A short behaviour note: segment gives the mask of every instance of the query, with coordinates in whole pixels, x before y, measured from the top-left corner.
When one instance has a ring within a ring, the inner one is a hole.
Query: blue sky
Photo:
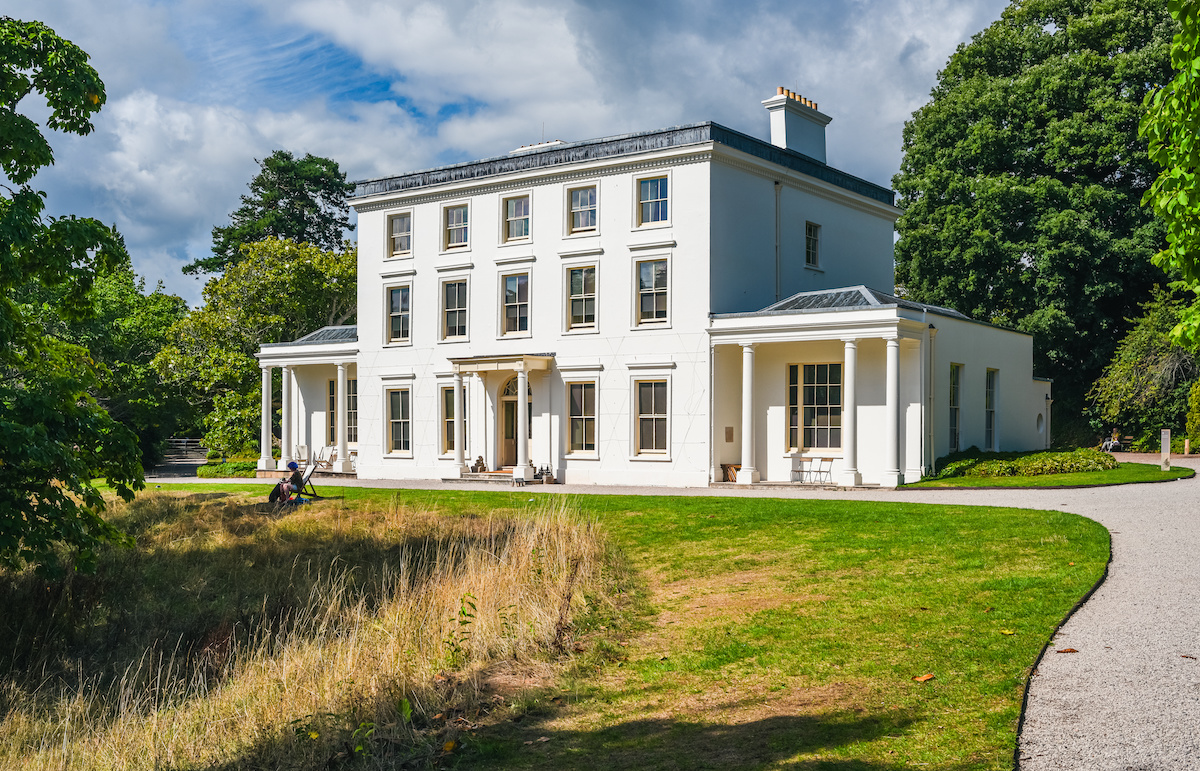
[[[89,138],[52,136],[58,163],[35,180],[47,192],[49,212],[94,216],[119,226],[139,274],[198,305],[203,281],[180,273],[181,266],[210,250],[212,226],[225,224],[262,158],[279,148],[331,157],[355,180],[498,154],[543,138],[577,140],[711,119],[753,135],[766,137],[769,123],[760,103],[781,84],[817,101],[833,121],[828,128],[829,164],[885,186],[899,168],[902,124],[928,97],[939,70],[957,46],[1000,16],[1003,0],[846,0],[838,1],[614,0],[604,3],[540,0],[411,2],[352,0],[6,0],[4,14],[43,21],[88,52],[107,87],[107,102]],[[39,105],[21,106],[36,116]]]

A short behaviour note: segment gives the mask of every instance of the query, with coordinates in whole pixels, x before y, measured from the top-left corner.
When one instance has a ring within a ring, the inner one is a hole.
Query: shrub
[[[256,478],[257,463],[252,461],[232,461],[224,463],[208,463],[197,468],[197,476],[201,478],[222,478],[227,477]]]
[[[211,449],[207,451],[205,456],[206,460],[211,461],[220,461],[223,456],[219,450]]]
[[[957,477],[980,477],[1038,476],[1052,474],[1110,470],[1117,468],[1119,462],[1109,454],[1090,448],[1086,448],[1069,451],[1040,451],[1028,453],[984,453],[973,447],[965,451],[945,456],[937,461],[936,467],[942,469],[931,478],[942,479]]]

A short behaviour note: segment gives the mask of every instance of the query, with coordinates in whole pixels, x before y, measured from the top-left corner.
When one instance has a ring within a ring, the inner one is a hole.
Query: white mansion
[[[1020,450],[1049,446],[1050,383],[1033,376],[1031,337],[894,296],[893,231],[897,215],[892,192],[826,165],[824,116],[813,103],[783,89],[763,103],[771,115],[769,143],[710,122],[571,143],[544,142],[497,157],[358,183],[352,202],[359,216],[358,325],[321,329],[293,342],[261,346],[263,405],[261,470],[283,468],[290,459],[337,451],[334,468],[372,479],[459,478],[476,460],[525,478],[544,466],[565,483],[703,486],[735,473],[737,482],[813,480],[890,486],[920,478],[936,457],[961,448]],[[282,367],[282,459],[270,458],[273,367]]]

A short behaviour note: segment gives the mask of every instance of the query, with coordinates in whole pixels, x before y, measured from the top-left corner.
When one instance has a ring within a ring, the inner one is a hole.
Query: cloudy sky
[[[899,166],[902,122],[927,99],[938,72],[956,46],[997,19],[1007,0],[610,0],[601,3],[564,0],[440,0],[5,0],[2,14],[45,22],[88,52],[106,85],[108,100],[89,138],[53,136],[57,164],[37,177],[51,214],[76,213],[115,223],[124,235],[139,274],[198,305],[202,280],[182,275],[181,266],[210,250],[212,226],[225,224],[262,158],[279,148],[334,158],[354,180],[499,154],[541,139],[575,140],[710,120],[765,138],[769,122],[760,102],[782,84],[818,102],[833,119],[828,131],[828,159],[833,166],[886,186]]]

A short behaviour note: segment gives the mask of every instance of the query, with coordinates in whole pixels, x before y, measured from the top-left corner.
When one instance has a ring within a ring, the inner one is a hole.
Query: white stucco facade
[[[794,481],[808,458],[832,458],[834,482],[892,485],[918,476],[949,449],[950,365],[956,364],[958,445],[1024,450],[1048,445],[1050,384],[1033,380],[1031,338],[893,297],[892,193],[823,164],[825,115],[785,94],[764,102],[777,118],[782,110],[805,128],[793,144],[777,129],[770,144],[709,123],[570,144],[547,143],[496,158],[360,183],[352,202],[358,213],[358,327],[325,329],[293,343],[262,346],[264,438],[270,440],[271,367],[285,367],[283,461],[260,460],[264,470],[324,446],[337,447],[339,468],[376,479],[433,479],[459,476],[480,457],[487,469],[546,467],[567,483],[697,486],[724,480],[724,465],[743,466],[737,481]],[[839,423],[806,433],[810,391],[789,391],[788,377],[815,376],[826,378],[818,420]],[[805,446],[803,438],[820,434],[821,446]],[[530,405],[521,413],[519,393],[523,385]]]

